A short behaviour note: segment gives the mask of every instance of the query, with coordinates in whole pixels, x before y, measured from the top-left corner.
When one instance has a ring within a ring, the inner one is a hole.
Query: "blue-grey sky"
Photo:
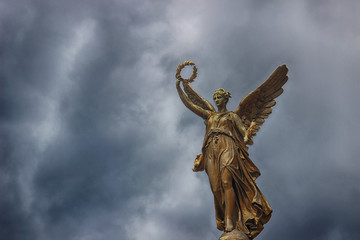
[[[222,234],[216,228],[213,200],[206,174],[191,172],[194,158],[200,151],[204,134],[204,122],[183,106],[175,89],[175,69],[185,60],[193,60],[199,68],[198,76],[192,86],[204,97],[210,100],[215,89],[222,87],[233,93],[228,108],[234,110],[243,97],[262,83],[279,65],[288,64],[289,79],[272,113],[254,139],[254,145],[249,148],[250,156],[262,173],[257,182],[273,209],[273,216],[256,240],[303,239],[327,240],[360,239],[360,128],[357,122],[360,117],[360,26],[360,1],[282,1],[203,1],[111,0],[103,1],[1,0],[0,13],[0,237],[9,240],[94,240],[101,239],[118,240],[163,239],[182,240],[217,239]]]

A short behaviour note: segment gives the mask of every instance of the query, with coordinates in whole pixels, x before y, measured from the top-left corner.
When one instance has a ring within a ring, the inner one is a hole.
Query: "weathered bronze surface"
[[[220,238],[221,240],[230,239],[253,239],[264,229],[263,225],[268,222],[271,216],[272,209],[255,182],[256,178],[260,176],[260,171],[249,157],[247,145],[253,145],[253,137],[272,111],[272,107],[276,104],[274,99],[283,93],[282,86],[286,83],[288,70],[286,65],[279,66],[264,83],[246,96],[240,103],[235,111],[228,111],[226,107],[228,101],[231,96],[229,92],[223,89],[219,89],[214,92],[213,97],[218,110],[216,111],[212,105],[198,94],[194,90],[189,84],[196,76],[197,69],[194,63],[186,61],[178,67],[176,75],[176,87],[182,101],[187,108],[205,120],[206,130],[201,154],[196,157],[194,164],[193,171],[206,171],[214,197],[217,228],[225,233]],[[194,66],[194,75],[189,79],[183,79],[180,75],[181,69],[188,64]],[[182,81],[184,92],[180,85]]]

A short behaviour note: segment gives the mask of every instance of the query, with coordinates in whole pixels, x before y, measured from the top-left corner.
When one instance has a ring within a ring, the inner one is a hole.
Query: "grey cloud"
[[[1,171],[0,226],[0,234],[8,239],[143,239],[169,238],[174,239],[217,239],[221,233],[216,230],[212,198],[205,173],[191,173],[192,161],[200,151],[204,130],[203,121],[186,109],[178,98],[174,84],[174,75],[177,65],[188,58],[199,66],[199,74],[192,86],[209,101],[214,90],[223,87],[233,92],[228,109],[235,109],[241,98],[261,84],[277,66],[286,63],[289,68],[289,80],[272,114],[255,138],[255,145],[250,148],[250,155],[263,173],[257,182],[274,209],[274,215],[258,239],[277,239],[281,237],[295,239],[329,239],[358,238],[360,188],[355,184],[359,182],[358,145],[359,128],[356,121],[360,116],[358,108],[360,86],[358,82],[360,53],[357,1],[343,3],[316,1],[298,2],[272,1],[219,2],[149,1],[64,1],[60,2],[38,1],[5,1],[0,16],[2,67],[0,71]]]

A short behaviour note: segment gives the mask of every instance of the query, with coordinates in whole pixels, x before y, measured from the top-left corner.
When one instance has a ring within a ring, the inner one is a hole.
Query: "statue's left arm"
[[[250,136],[249,136],[247,131],[239,116],[235,115],[234,117],[234,121],[236,126],[236,128],[239,132],[243,138],[242,141],[243,139],[244,144],[248,145],[252,145],[253,143],[251,134]]]

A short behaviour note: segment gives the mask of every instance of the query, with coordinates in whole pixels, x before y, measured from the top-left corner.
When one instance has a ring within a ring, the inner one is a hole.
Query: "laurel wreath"
[[[181,74],[180,76],[181,71],[184,67],[189,65],[193,66],[193,73],[189,79],[183,79],[183,80],[188,82],[190,83],[194,81],[194,80],[197,76],[197,70],[198,70],[194,62],[190,61],[185,61],[184,63],[180,64],[176,70],[176,78],[181,78]]]

